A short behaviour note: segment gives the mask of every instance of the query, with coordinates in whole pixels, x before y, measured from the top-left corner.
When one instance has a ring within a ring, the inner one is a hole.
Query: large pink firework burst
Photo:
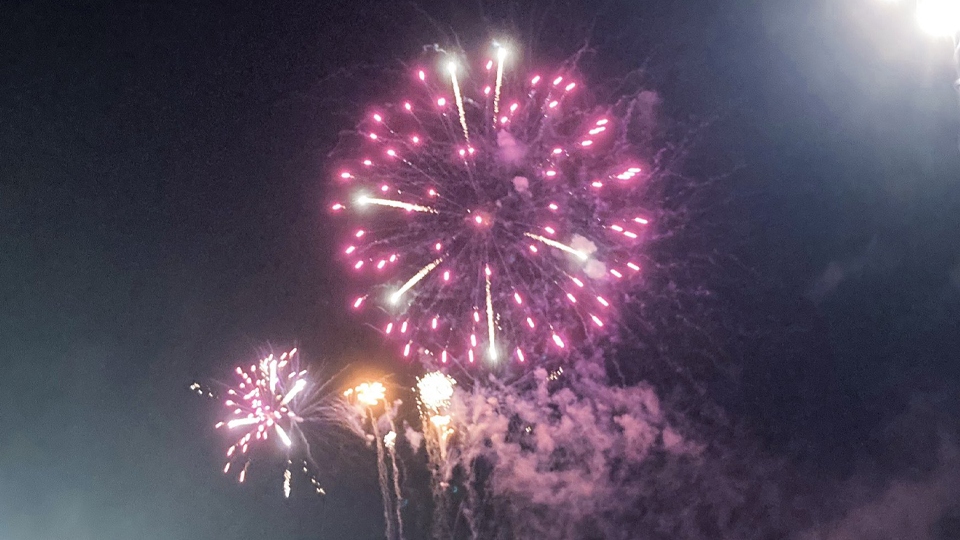
[[[350,302],[355,310],[375,305],[385,316],[379,328],[399,342],[405,357],[417,353],[435,356],[440,362],[521,361],[564,355],[572,347],[605,331],[614,315],[613,300],[641,269],[638,253],[650,217],[636,205],[646,174],[626,136],[629,115],[620,103],[601,104],[578,82],[575,64],[550,72],[515,73],[508,49],[494,44],[490,57],[475,66],[459,62],[455,55],[436,50],[437,70],[415,67],[410,74],[408,98],[373,109],[346,143],[351,155],[336,172],[341,196],[330,207],[351,221],[350,235],[341,252],[367,290]]]

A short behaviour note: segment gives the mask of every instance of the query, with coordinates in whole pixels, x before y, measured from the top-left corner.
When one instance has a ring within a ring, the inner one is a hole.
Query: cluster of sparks
[[[631,204],[631,193],[645,176],[638,163],[622,157],[625,125],[606,108],[590,106],[571,68],[545,75],[511,76],[509,50],[495,43],[492,57],[478,66],[480,75],[475,77],[451,55],[440,52],[444,66],[436,74],[417,67],[412,73],[412,97],[377,109],[359,126],[356,152],[337,174],[345,196],[330,206],[334,212],[345,212],[356,226],[342,251],[360,279],[366,279],[371,290],[351,301],[354,310],[372,304],[387,314],[382,331],[399,340],[405,357],[418,352],[438,358],[443,363],[454,360],[472,363],[481,357],[494,364],[508,357],[520,362],[563,353],[570,343],[603,331],[611,316],[611,299],[620,283],[641,271],[636,252],[649,218]]]
[[[227,411],[226,418],[215,425],[217,429],[225,429],[238,435],[226,451],[226,462],[223,470],[224,474],[239,470],[236,474],[239,482],[245,482],[250,464],[251,448],[257,445],[277,444],[288,456],[284,473],[283,491],[286,497],[290,497],[293,460],[289,457],[296,440],[306,443],[300,427],[309,413],[308,406],[301,402],[308,384],[306,370],[300,370],[295,348],[278,356],[270,354],[248,367],[238,366],[235,370],[236,381],[228,388],[223,404]],[[317,480],[311,476],[306,459],[302,461],[304,474],[309,477],[314,488],[319,495],[324,493]]]
[[[429,423],[437,432],[440,448],[444,448],[444,443],[446,439],[452,432],[450,428],[451,418],[448,410],[456,382],[453,378],[439,371],[433,371],[419,378],[417,382],[417,393],[421,416],[424,421]]]

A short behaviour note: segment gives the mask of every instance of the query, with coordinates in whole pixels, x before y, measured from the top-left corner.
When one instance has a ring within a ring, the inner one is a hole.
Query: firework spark
[[[628,116],[614,107],[597,106],[578,82],[573,67],[546,74],[513,74],[509,49],[496,44],[483,71],[444,52],[440,70],[415,69],[410,98],[379,108],[357,128],[360,138],[350,146],[348,163],[336,173],[345,198],[330,207],[335,211],[345,211],[355,226],[343,251],[350,265],[374,290],[350,301],[355,309],[374,305],[389,314],[382,330],[401,341],[405,357],[416,351],[439,358],[472,361],[479,357],[493,363],[509,357],[517,361],[566,353],[566,343],[582,341],[604,331],[613,311],[607,298],[630,277],[639,273],[638,247],[650,219],[632,203],[645,174],[633,159],[626,135]]]
[[[303,470],[318,494],[325,493],[309,470],[310,449],[301,427],[306,422],[323,422],[325,407],[323,385],[311,387],[306,370],[299,369],[298,350],[294,348],[277,356],[271,353],[248,367],[238,366],[235,370],[236,380],[228,387],[223,403],[227,411],[226,417],[214,426],[218,429],[226,429],[235,440],[226,450],[227,461],[223,470],[225,474],[239,468],[238,481],[245,482],[254,448],[272,446],[287,456],[283,479],[283,493],[288,498],[291,492],[291,471],[293,462],[290,456],[295,453],[303,455]]]

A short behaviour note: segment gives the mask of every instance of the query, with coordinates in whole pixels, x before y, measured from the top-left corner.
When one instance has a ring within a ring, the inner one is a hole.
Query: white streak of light
[[[469,144],[469,133],[466,121],[462,98],[456,72],[457,72],[457,67],[455,62],[451,62],[447,65],[450,72],[456,102],[458,110],[460,122],[465,139]]]
[[[524,234],[528,237],[541,242],[549,246],[562,250],[575,256],[582,260],[587,260],[589,256],[585,253],[569,246],[545,237],[528,232]]]
[[[373,204],[377,205],[397,208],[409,211],[413,211],[425,213],[432,213],[437,214],[438,212],[434,208],[414,204],[401,202],[388,199],[374,198],[363,195],[357,198],[357,203],[362,205],[367,204]]]
[[[485,288],[486,296],[486,307],[488,334],[488,343],[489,349],[488,353],[490,360],[495,361],[497,360],[497,353],[495,343],[494,312],[493,312],[491,288],[491,279],[489,267],[487,267]]]
[[[293,388],[285,395],[281,402],[281,406],[288,404],[297,394],[305,388],[306,384],[306,380],[302,379],[298,379],[295,384]]]
[[[497,69],[495,90],[494,97],[494,117],[496,118],[499,112],[499,102],[502,84],[503,74],[503,65],[507,52],[505,48],[501,46],[498,46],[497,53]]]
[[[442,262],[443,258],[439,258],[424,267],[412,277],[396,292],[391,295],[391,302],[395,304],[399,301],[403,294],[405,293],[431,272]]]
[[[288,447],[292,446],[292,442],[287,434],[281,427],[279,424],[275,424],[275,428],[277,433],[280,437],[283,443]]]
[[[227,424],[227,428],[231,429],[238,426],[249,425],[258,423],[258,418],[242,418],[238,419],[230,420]]]

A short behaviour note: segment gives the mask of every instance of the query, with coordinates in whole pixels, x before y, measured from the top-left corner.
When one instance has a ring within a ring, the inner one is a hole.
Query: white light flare
[[[919,0],[916,14],[918,23],[923,30],[934,36],[951,36],[960,32],[960,3],[956,0]]]

